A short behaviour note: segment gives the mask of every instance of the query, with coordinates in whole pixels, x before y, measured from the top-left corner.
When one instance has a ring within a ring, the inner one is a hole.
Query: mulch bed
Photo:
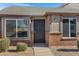
[[[57,56],[79,56],[79,50],[77,49],[56,49],[58,50],[54,51],[54,55]]]
[[[7,52],[0,52],[0,56],[33,56],[33,48],[29,47],[28,47],[26,51],[24,51],[20,52],[16,51],[16,47],[12,46],[11,46]]]
[[[72,47],[74,46],[61,46],[57,47],[59,46],[53,46],[55,47],[51,48],[51,50],[55,57],[56,56],[79,56],[79,50],[76,46]]]
[[[64,52],[79,52],[79,49],[57,49],[57,51]]]

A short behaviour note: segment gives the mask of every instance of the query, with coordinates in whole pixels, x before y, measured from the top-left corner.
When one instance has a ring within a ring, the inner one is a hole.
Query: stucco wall
[[[55,32],[59,32],[60,28],[59,29],[60,23],[60,17],[58,16],[51,16],[50,19],[50,32],[53,32],[51,33]]]

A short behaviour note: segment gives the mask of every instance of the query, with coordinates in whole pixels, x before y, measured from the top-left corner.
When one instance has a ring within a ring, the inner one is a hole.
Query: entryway
[[[41,19],[35,19],[34,22],[34,43],[45,43],[45,20]]]

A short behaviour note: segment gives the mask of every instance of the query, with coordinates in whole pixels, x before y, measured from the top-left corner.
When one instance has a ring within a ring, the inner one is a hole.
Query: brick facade
[[[77,38],[68,38],[70,39],[66,38],[62,38],[62,34],[60,33],[49,33],[49,40],[48,38],[49,42],[49,46],[48,44],[49,48],[51,46],[76,46],[77,44]]]
[[[49,40],[48,38],[49,42],[49,46],[59,46],[60,44],[61,37],[61,33],[49,33]]]
[[[28,43],[27,44],[29,45],[27,46],[32,46],[33,44],[34,43],[30,40],[17,40],[13,39],[15,40],[11,40],[11,45],[15,46],[15,44],[16,46],[18,42]]]

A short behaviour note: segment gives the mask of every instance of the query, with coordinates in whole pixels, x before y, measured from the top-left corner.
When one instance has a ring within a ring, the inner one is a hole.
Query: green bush
[[[10,40],[7,38],[1,38],[0,41],[0,51],[7,51],[9,47],[10,43]]]
[[[28,47],[26,43],[22,43],[21,42],[17,43],[17,45],[16,50],[19,51],[25,51],[27,48]]]

